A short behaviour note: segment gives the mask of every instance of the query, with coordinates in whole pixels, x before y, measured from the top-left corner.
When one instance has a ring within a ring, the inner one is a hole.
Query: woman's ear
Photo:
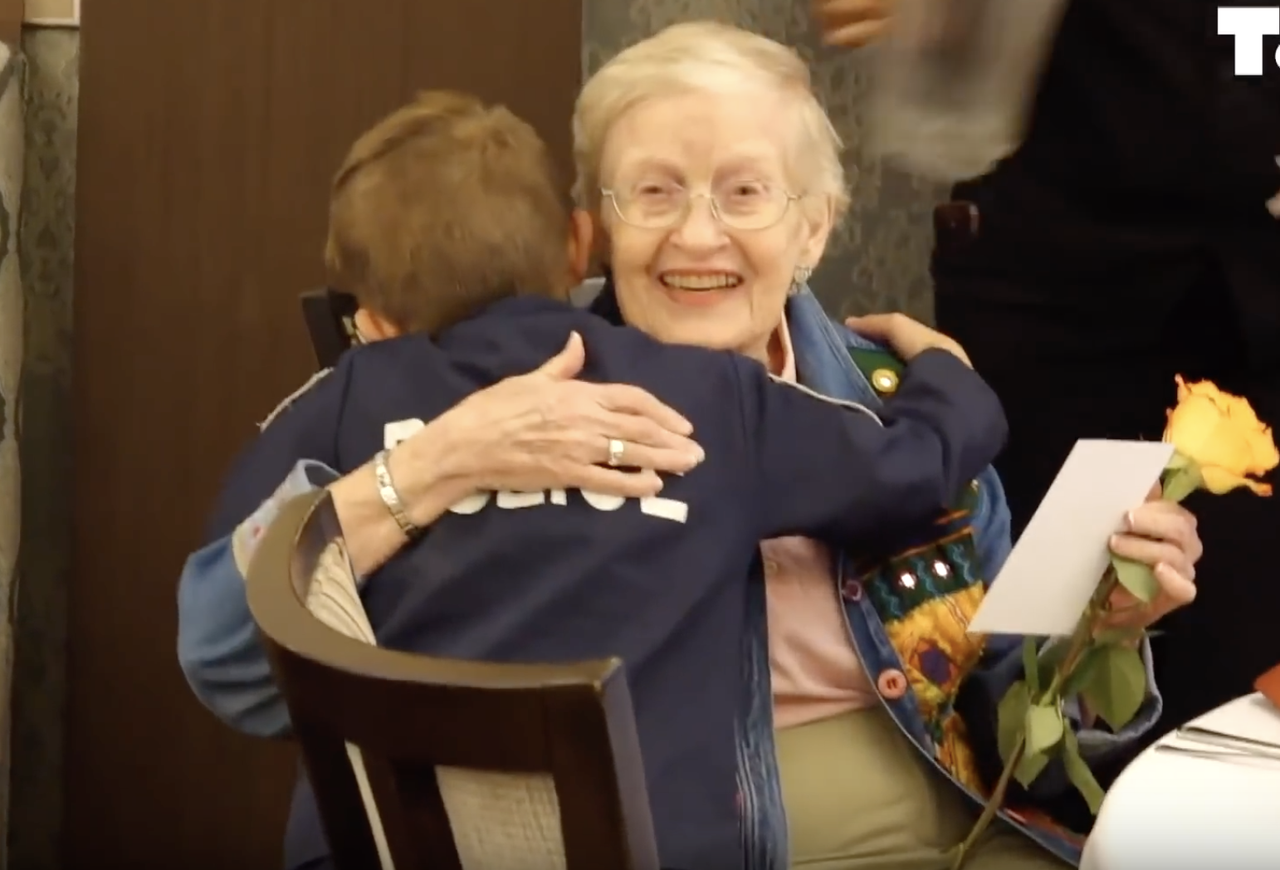
[[[599,212],[587,213],[592,224],[593,230],[592,243],[592,274],[596,274],[600,271],[607,269],[610,261],[610,240],[608,229]]]
[[[353,319],[356,330],[362,339],[366,342],[376,341],[400,336],[403,332],[399,327],[383,316],[365,307],[360,307],[356,312]]]
[[[591,263],[594,234],[594,226],[590,213],[581,209],[574,209],[570,217],[570,229],[568,243],[568,252],[573,282],[580,283],[588,276]]]
[[[829,197],[823,196],[820,202],[801,202],[802,229],[803,235],[800,261],[812,269],[822,258],[834,224],[834,206]]]

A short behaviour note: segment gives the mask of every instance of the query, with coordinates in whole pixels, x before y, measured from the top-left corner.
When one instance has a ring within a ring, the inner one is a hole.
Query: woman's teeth
[[[734,288],[743,282],[739,276],[727,274],[705,275],[675,275],[667,274],[660,277],[661,283],[668,287],[677,289],[697,291]]]

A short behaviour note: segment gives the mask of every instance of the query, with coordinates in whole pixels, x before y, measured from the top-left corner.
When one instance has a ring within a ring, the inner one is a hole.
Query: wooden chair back
[[[248,571],[248,600],[291,714],[336,866],[342,870],[656,870],[659,866],[629,691],[618,659],[563,665],[509,665],[438,659],[381,649],[366,618],[331,498],[325,491],[302,496],[287,504],[265,534]]]

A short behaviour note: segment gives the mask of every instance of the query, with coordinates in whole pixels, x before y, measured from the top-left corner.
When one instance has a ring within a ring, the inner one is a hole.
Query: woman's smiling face
[[[831,227],[830,209],[820,197],[810,197],[788,170],[795,165],[797,115],[777,89],[745,86],[726,90],[688,92],[645,100],[621,115],[605,138],[601,167],[602,184],[618,204],[605,195],[599,207],[620,307],[626,322],[663,341],[739,351],[764,360],[769,340],[781,321],[783,307],[798,267],[812,267],[820,258]],[[727,222],[718,219],[712,208],[712,196]]]

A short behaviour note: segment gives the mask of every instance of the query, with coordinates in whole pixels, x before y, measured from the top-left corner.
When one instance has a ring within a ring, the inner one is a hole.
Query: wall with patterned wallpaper
[[[0,623],[0,822],[5,818],[8,801],[8,777],[11,681],[13,647],[12,624],[12,602],[18,587],[17,562],[21,532],[20,511],[21,481],[18,440],[20,432],[19,405],[20,379],[23,348],[23,299],[17,233],[21,212],[24,143],[22,122],[24,67],[19,56],[0,43],[0,599],[5,617]]]
[[[21,438],[22,472],[22,545],[19,557],[20,586],[14,616],[13,704],[9,787],[8,866],[38,870],[58,867],[58,840],[62,806],[61,795],[67,589],[71,530],[71,411],[70,398],[75,156],[80,33],[68,29],[26,28],[22,44],[26,65],[24,182],[19,246],[24,294]]]
[[[823,48],[809,17],[810,0],[618,0],[611,2],[584,2],[584,62],[588,73],[625,46],[674,22],[696,19],[715,19],[738,24],[798,48],[810,63],[819,94],[846,145],[845,166],[851,183],[853,202],[850,214],[832,241],[825,258],[811,282],[831,314],[900,310],[928,320],[932,318],[932,286],[927,272],[932,241],[932,208],[946,191],[879,164],[865,153],[862,142],[862,98],[867,86],[865,62],[857,53]]]

